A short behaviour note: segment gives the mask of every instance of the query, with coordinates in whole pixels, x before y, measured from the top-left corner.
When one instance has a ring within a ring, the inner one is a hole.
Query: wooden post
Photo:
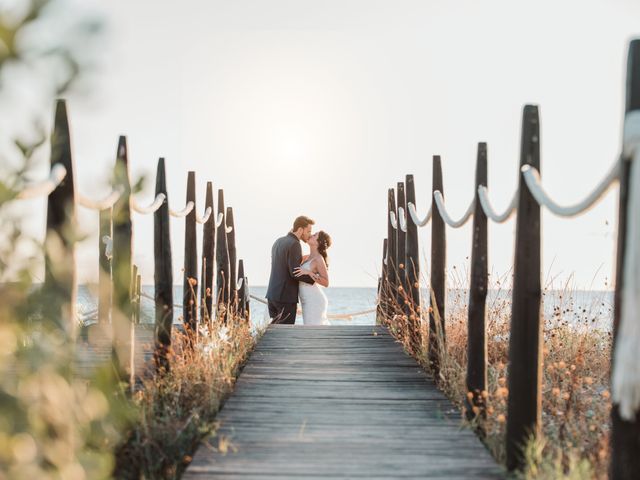
[[[409,306],[409,325],[412,330],[411,335],[412,343],[414,351],[418,351],[421,344],[420,334],[421,310],[420,279],[420,260],[418,234],[418,228],[407,211],[406,254],[405,268],[408,288],[407,293],[411,303]],[[416,200],[414,179],[413,175],[406,175],[405,181],[406,187],[406,203],[416,205]]]
[[[431,224],[431,258],[430,291],[429,336],[429,348],[428,357],[436,382],[439,378],[440,360],[440,351],[446,348],[445,322],[446,282],[446,235],[444,222],[435,204],[434,191],[440,191],[444,197],[441,161],[440,155],[435,155],[433,159],[433,169],[432,200],[433,204]]]
[[[618,404],[613,404],[611,412],[612,427],[610,439],[611,452],[610,475],[611,480],[628,480],[640,478],[640,413],[637,413],[634,421],[628,421],[621,418]],[[623,274],[626,252],[626,244],[629,186],[629,178],[631,163],[631,158],[624,158],[622,162],[620,177],[617,250],[616,267],[616,277],[614,301],[614,335],[613,352],[616,347],[616,338],[620,322],[622,303],[621,293],[624,287]],[[626,97],[625,113],[640,110],[640,40],[636,39],[631,42],[629,47],[627,68]],[[640,212],[632,212],[633,215],[640,215]],[[640,188],[637,184],[633,188]]]
[[[248,320],[246,312],[247,296],[247,289],[245,283],[246,279],[245,276],[243,260],[241,258],[238,262],[238,270],[237,279],[242,282],[240,287],[238,290],[238,305],[237,310],[240,317],[246,320]]]
[[[226,230],[226,217],[217,230],[216,246],[217,290],[216,295],[217,305],[217,315],[222,321],[226,321],[226,313],[228,308],[229,294],[229,261]],[[225,215],[224,193],[222,189],[218,189],[218,213]]]
[[[191,334],[195,335],[197,332],[197,316],[198,268],[196,220],[195,171],[188,171],[186,202],[194,202],[194,207],[185,219],[184,265],[183,290],[183,320],[186,330]]]
[[[215,236],[215,227],[216,217],[214,209],[212,182],[207,182],[205,208],[211,208],[211,213],[208,219],[203,226],[203,238],[202,242],[203,248],[202,256],[201,295],[201,318],[203,322],[210,321],[213,315],[212,309],[214,292],[213,285],[214,274]]]
[[[387,253],[386,257],[387,261],[386,267],[387,277],[385,296],[386,312],[387,318],[391,319],[395,313],[394,310],[395,299],[397,292],[397,271],[396,267],[397,247],[397,239],[396,232],[391,222],[390,215],[391,212],[396,213],[395,196],[395,190],[391,187],[388,191],[387,231]]]
[[[169,202],[166,181],[165,162],[164,158],[159,158],[157,168],[155,192],[156,196],[162,192],[167,198],[159,209],[154,212],[154,275],[155,319],[155,343],[154,358],[156,369],[159,373],[168,372],[170,367],[168,355],[170,349],[173,319],[173,278],[170,227]]]
[[[237,306],[237,261],[237,256],[235,238],[235,227],[232,207],[227,207],[226,212],[226,226],[232,230],[227,234],[227,238],[229,261],[229,282],[230,302],[230,306],[233,311]]]
[[[136,313],[135,311],[136,324],[141,324],[141,274],[138,273],[136,276],[135,292],[136,292],[135,296],[136,300]]]
[[[479,200],[478,189],[480,185],[487,186],[487,143],[478,143],[474,194],[475,198],[475,206],[473,220],[470,279],[468,313],[467,371],[466,377],[467,391],[473,394],[472,399],[467,398],[467,417],[470,421],[479,414],[484,416],[485,412],[484,408],[485,403],[481,393],[487,389],[487,354],[485,320],[486,300],[488,288],[488,241],[487,218]],[[475,406],[479,411],[474,411]]]
[[[101,325],[110,323],[111,299],[112,294],[111,290],[112,286],[111,273],[111,260],[107,255],[107,245],[105,241],[105,237],[112,241],[112,230],[111,226],[112,208],[101,210],[99,214],[99,236],[98,240],[99,246],[99,265],[98,288],[98,321]]]
[[[134,325],[140,322],[137,316],[138,310],[137,288],[138,266],[133,263],[132,269],[131,290],[130,292],[132,308],[132,313],[131,320]]]
[[[406,233],[401,229],[400,211],[401,207],[406,213],[406,205],[404,183],[398,181],[396,190],[397,198],[397,205],[396,216],[397,220],[396,239],[396,258],[397,280],[397,291],[396,298],[401,312],[406,313],[407,291],[406,271],[405,267],[406,257]]]
[[[506,447],[507,461],[507,469],[512,470],[519,469],[524,466],[523,447],[531,437],[539,435],[541,416],[541,398],[540,393],[542,360],[542,328],[540,307],[541,299],[541,242],[540,207],[525,184],[524,177],[520,172],[518,208],[517,212],[512,311],[509,352],[508,384],[509,388]],[[538,107],[534,105],[526,105],[523,111],[520,166],[530,165],[540,171],[540,135]]]
[[[76,219],[74,173],[69,126],[65,100],[58,100],[56,106],[53,131],[51,141],[50,167],[60,164],[66,168],[66,175],[62,182],[48,195],[45,246],[45,274],[42,292],[43,306],[42,317],[59,327],[72,339],[75,335],[77,314],[76,309],[77,288],[75,266],[75,245]]]
[[[376,324],[382,324],[387,310],[386,306],[387,302],[385,296],[386,296],[387,272],[386,262],[387,252],[388,239],[386,237],[383,242],[382,265],[378,288],[378,301],[376,315]]]
[[[134,345],[132,341],[133,333],[131,292],[132,272],[132,243],[133,233],[130,202],[131,189],[129,177],[128,154],[126,136],[120,136],[118,145],[116,161],[114,171],[114,186],[121,189],[122,193],[113,207],[112,226],[113,233],[112,248],[113,305],[112,310],[113,345],[112,354],[115,369],[121,381],[126,382],[132,387],[134,383],[134,376],[133,353]]]

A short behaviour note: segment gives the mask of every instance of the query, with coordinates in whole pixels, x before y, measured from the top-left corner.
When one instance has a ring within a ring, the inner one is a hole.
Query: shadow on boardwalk
[[[216,437],[199,449],[183,479],[226,478],[447,478],[500,478],[503,472],[471,430],[460,427],[460,414],[451,403],[383,327],[359,326],[304,327],[300,326],[271,326],[260,341],[239,378],[235,391],[218,416],[221,426]],[[216,451],[221,438],[232,445],[225,455]]]

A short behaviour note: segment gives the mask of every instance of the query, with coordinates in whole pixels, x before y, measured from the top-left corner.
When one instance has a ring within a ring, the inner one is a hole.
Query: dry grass
[[[230,317],[226,325],[213,321],[210,328],[200,330],[194,349],[189,347],[189,338],[179,334],[174,337],[170,359],[170,371],[163,375],[157,375],[144,381],[142,388],[135,395],[134,400],[139,412],[138,420],[127,441],[117,452],[117,466],[115,474],[116,478],[154,478],[171,479],[180,477],[203,438],[215,430],[215,416],[233,386],[240,369],[256,342],[246,322],[238,318]]]
[[[607,478],[610,407],[609,374],[611,333],[592,327],[601,318],[604,303],[594,300],[592,305],[579,305],[576,300],[578,292],[565,285],[559,296],[549,285],[542,295],[554,303],[552,313],[544,318],[544,357],[542,387],[542,424],[543,438],[529,444],[526,449],[527,467],[520,475],[527,478]],[[510,291],[504,290],[488,303],[486,320],[488,363],[488,390],[482,394],[486,402],[486,419],[477,416],[471,426],[484,432],[484,441],[495,458],[504,465],[508,389],[507,384],[509,331],[511,310]],[[442,352],[438,385],[461,409],[461,419],[465,422],[465,397],[470,394],[466,389],[467,321],[467,293],[462,289],[453,289],[447,294],[454,296],[447,301],[446,324],[446,348]],[[426,345],[428,322],[427,308],[423,308],[420,326],[423,342],[416,348],[412,348],[407,331],[407,318],[394,301],[392,318],[386,319],[392,333],[404,344],[406,349],[429,371]]]

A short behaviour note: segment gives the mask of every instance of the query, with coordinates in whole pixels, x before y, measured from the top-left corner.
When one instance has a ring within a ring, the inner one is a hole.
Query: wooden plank
[[[460,427],[461,413],[435,386],[413,359],[408,357],[383,326],[306,327],[277,325],[269,327],[254,351],[237,382],[235,390],[219,414],[220,429],[198,451],[183,478],[190,479],[232,478],[237,479],[298,478],[501,478],[502,472],[471,430]],[[220,444],[231,445],[227,454],[218,453]]]

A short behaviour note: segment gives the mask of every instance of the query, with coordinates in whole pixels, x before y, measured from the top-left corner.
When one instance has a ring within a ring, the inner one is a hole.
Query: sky
[[[196,170],[198,208],[202,213],[206,181],[224,189],[226,202],[234,208],[238,256],[243,259],[252,285],[265,285],[268,280],[271,244],[288,231],[296,215],[307,215],[332,236],[330,273],[333,286],[376,286],[385,237],[387,190],[410,173],[415,175],[419,214],[429,207],[432,154],[442,155],[446,206],[455,218],[463,213],[472,197],[477,142],[488,142],[490,198],[498,211],[505,207],[516,189],[522,107],[529,102],[540,105],[543,184],[552,197],[563,204],[579,201],[604,176],[619,153],[624,102],[624,80],[627,40],[639,34],[640,3],[629,0],[504,1],[362,0],[111,1],[91,2],[103,14],[108,26],[91,95],[68,98],[79,192],[97,199],[108,191],[107,179],[120,133],[128,136],[132,178],[147,175],[149,182],[139,197],[141,204],[152,201],[157,157],[167,158],[169,202],[173,210],[184,207],[187,171]],[[543,212],[543,284],[557,287],[570,280],[576,288],[610,289],[614,254],[617,192],[615,188],[593,210],[576,219],[560,219]],[[514,220],[502,225],[490,225],[490,266],[495,275],[508,274],[513,263]],[[153,217],[134,214],[134,261],[140,265],[144,283],[153,283]],[[83,230],[90,235],[78,250],[80,281],[96,280],[97,213],[83,210],[78,213]],[[470,225],[458,230],[447,229],[447,266],[460,278],[465,279],[472,235]],[[183,262],[184,220],[171,218],[174,271],[178,276]],[[429,226],[419,230],[421,250],[429,252]],[[42,229],[44,219],[34,215],[33,224]]]

